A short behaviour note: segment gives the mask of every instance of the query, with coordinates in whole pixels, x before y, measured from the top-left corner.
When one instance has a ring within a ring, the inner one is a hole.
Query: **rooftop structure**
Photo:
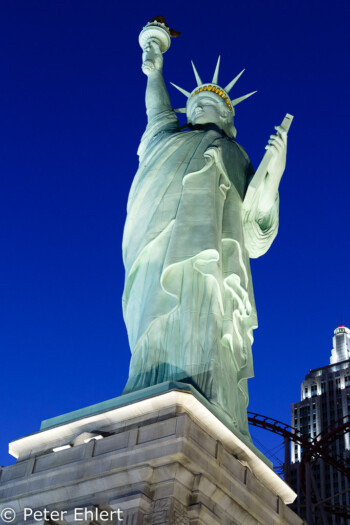
[[[333,427],[335,427],[337,421],[349,415],[350,411],[350,330],[342,324],[335,329],[329,365],[310,370],[301,385],[301,400],[293,404],[291,408],[291,425],[309,438],[318,440]],[[313,474],[321,500],[332,507],[333,511],[338,507],[339,511],[350,505],[349,480],[333,467],[320,459],[314,464]],[[302,493],[299,476],[300,464],[303,452],[301,445],[293,442],[291,450],[291,484],[298,494],[294,509],[301,517],[306,518],[305,500]],[[328,450],[329,454],[346,462],[350,456],[350,435],[346,434],[334,440]],[[327,515],[328,523],[334,525],[342,525],[349,524],[348,520],[335,512]],[[316,524],[318,519],[314,517]]]

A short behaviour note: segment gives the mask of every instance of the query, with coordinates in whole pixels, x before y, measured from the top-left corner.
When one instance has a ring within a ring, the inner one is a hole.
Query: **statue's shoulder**
[[[179,125],[178,120],[173,110],[168,110],[159,113],[155,115],[149,120],[145,131],[142,136],[138,151],[138,155],[141,156],[144,154],[148,146],[152,146],[161,136],[165,133],[173,134],[179,131]]]

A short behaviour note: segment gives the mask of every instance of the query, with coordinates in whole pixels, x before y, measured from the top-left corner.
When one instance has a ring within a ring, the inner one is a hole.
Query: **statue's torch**
[[[177,32],[169,27],[166,22],[164,17],[159,16],[153,18],[142,30],[139,35],[139,43],[143,51],[143,62],[142,69],[144,73],[148,75],[155,67],[153,62],[154,52],[151,44],[152,42],[156,43],[163,54],[169,49],[171,42],[171,37],[177,37],[180,33]]]

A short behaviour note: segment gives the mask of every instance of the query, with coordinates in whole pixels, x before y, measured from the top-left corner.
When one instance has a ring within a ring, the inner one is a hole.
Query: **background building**
[[[317,437],[317,441],[329,432],[341,425],[336,423],[349,415],[350,407],[350,330],[341,324],[334,332],[333,343],[329,365],[311,370],[306,376],[301,385],[301,401],[291,405],[291,426],[308,436],[310,441]],[[312,464],[312,474],[319,493],[320,500],[325,501],[323,505],[329,524],[348,524],[350,521],[344,516],[350,503],[349,481],[345,475],[321,459],[319,459]],[[303,451],[300,444],[292,442],[291,455],[291,483],[298,496],[293,508],[301,517],[306,518],[306,501],[301,489],[300,470]],[[334,437],[327,449],[328,454],[337,460],[347,464],[349,460],[350,440],[349,433],[339,434],[335,432]],[[320,523],[319,518],[313,516],[315,523]],[[335,513],[329,514],[330,505]]]

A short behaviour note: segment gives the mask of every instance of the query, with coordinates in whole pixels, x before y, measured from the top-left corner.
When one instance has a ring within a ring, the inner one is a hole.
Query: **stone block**
[[[56,467],[71,464],[79,461],[83,458],[85,450],[85,445],[80,445],[73,448],[68,449],[50,453],[37,458],[35,462],[34,468],[34,472],[40,472],[46,470],[53,469]]]
[[[96,441],[94,452],[94,456],[96,456],[107,453],[124,449],[128,447],[129,435],[125,432],[123,433],[107,437],[104,439]]]
[[[26,460],[11,466],[3,468],[2,473],[2,475],[0,479],[2,484],[3,483],[4,483],[24,476],[27,470],[27,467],[29,463],[29,460]]]
[[[145,443],[149,441],[159,440],[162,438],[170,436],[175,435],[176,429],[176,418],[172,418],[165,421],[154,423],[149,425],[145,428],[140,428],[139,433],[138,440],[138,444]]]

